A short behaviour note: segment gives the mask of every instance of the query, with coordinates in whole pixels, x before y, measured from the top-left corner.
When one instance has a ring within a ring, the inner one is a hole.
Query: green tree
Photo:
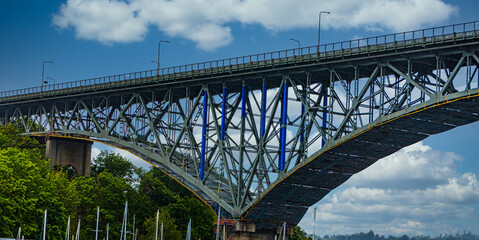
[[[160,208],[169,204],[177,202],[180,198],[178,194],[170,190],[171,188],[171,184],[168,186],[166,185],[165,176],[159,169],[153,168],[146,173],[142,175],[138,189],[139,193],[144,196],[148,198],[152,205],[151,208]]]
[[[13,124],[9,124],[5,125],[0,125],[0,149],[4,149],[9,147],[27,149],[44,149],[43,145],[41,144],[33,138],[26,136],[20,135],[22,131]]]
[[[43,155],[44,150],[38,142],[31,138],[19,135],[19,130],[11,125],[0,126],[0,177],[0,221],[0,235],[7,237],[14,237],[19,227],[22,227],[22,231],[27,238],[35,238],[39,236],[42,223],[44,210],[48,209],[47,227],[48,229],[47,236],[51,239],[56,239],[60,238],[64,231],[67,216],[72,213],[72,209],[75,204],[74,197],[74,192],[63,173],[53,173],[50,169],[49,162]]]
[[[163,223],[163,239],[174,240],[178,240],[182,239],[181,233],[177,230],[177,226],[174,218],[172,218],[166,209],[162,209],[159,211],[158,224],[158,240],[160,236],[161,223]],[[140,239],[145,239],[149,240],[155,238],[156,230],[156,212],[155,215],[149,218],[144,221],[143,227],[146,231],[146,234],[142,235]]]
[[[195,197],[193,198],[181,198],[178,202],[167,205],[167,210],[176,221],[179,230],[183,233],[183,238],[186,233],[188,223],[191,218],[192,222],[192,239],[214,239],[214,224],[215,216],[213,212],[209,206],[197,198]]]
[[[81,228],[81,233],[83,238],[90,238],[94,237],[94,232],[96,221],[96,215],[97,207],[100,207],[100,228],[105,229],[108,222],[109,224],[111,237],[116,238],[120,236],[121,225],[123,216],[123,212],[125,205],[125,201],[129,201],[129,213],[135,213],[135,209],[131,207],[137,200],[137,192],[129,185],[125,179],[116,177],[108,171],[103,171],[95,177],[87,177],[83,176],[74,179],[73,182],[79,198],[76,212],[76,216],[82,219]]]
[[[130,161],[123,157],[118,154],[113,153],[105,150],[100,153],[92,162],[91,169],[91,176],[95,176],[104,171],[107,171],[111,173],[115,176],[119,178],[124,178],[129,181],[132,181],[136,170],[136,168]]]
[[[313,238],[307,234],[300,226],[296,226],[295,225],[293,234],[290,238],[290,240],[310,240]]]

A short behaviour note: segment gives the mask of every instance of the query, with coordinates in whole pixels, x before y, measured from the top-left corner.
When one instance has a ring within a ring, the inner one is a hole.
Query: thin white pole
[[[79,240],[80,238],[79,239],[80,235],[80,231],[81,219],[79,219],[79,220],[76,233],[75,240]]]
[[[286,230],[286,222],[284,222],[283,227],[283,240],[285,240]]]
[[[107,240],[108,240],[109,236],[109,222],[107,225],[106,239]]]
[[[66,235],[65,239],[68,240],[69,240],[70,225],[70,216],[68,217],[67,226]]]
[[[133,222],[132,233],[132,240],[134,240],[135,234],[135,222],[136,214],[134,214]]]
[[[313,220],[313,239],[311,240],[315,240],[315,231],[316,217],[316,213],[317,207],[314,207]]]
[[[221,207],[219,206],[218,210],[217,225],[217,231],[216,240],[219,240],[220,231],[219,227],[220,225],[220,223]]]
[[[163,221],[161,224],[161,230],[160,239],[163,240]]]
[[[47,216],[47,209],[45,209],[44,218],[43,234],[43,240],[47,239],[46,238],[46,232]]]
[[[120,240],[126,240],[127,222],[127,210],[128,202],[126,201],[124,213],[122,227],[121,233]]]
[[[159,214],[159,210],[157,210],[156,221],[156,225],[155,236],[155,240],[158,240],[158,228]]]
[[[100,210],[98,206],[97,210],[97,214],[96,229],[95,240],[98,240],[98,233],[99,229],[98,231],[99,217],[99,210]]]
[[[223,240],[226,240],[226,232],[225,228],[226,228],[224,224],[223,227]]]
[[[191,219],[190,219],[188,224],[186,236],[186,240],[191,240]]]
[[[127,219],[128,213],[127,202],[126,200],[125,213],[125,226],[124,230],[125,230],[124,236],[124,240],[128,239],[127,238]]]
[[[19,227],[18,234],[17,233],[17,238],[15,239],[20,240],[21,234],[21,227]]]

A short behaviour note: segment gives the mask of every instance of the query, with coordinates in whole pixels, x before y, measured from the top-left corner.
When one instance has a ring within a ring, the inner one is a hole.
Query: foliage
[[[20,131],[13,125],[0,126],[0,188],[0,237],[15,237],[19,226],[27,239],[39,239],[42,226],[44,210],[48,209],[47,239],[64,239],[67,220],[71,215],[70,234],[74,234],[81,218],[81,238],[94,239],[95,233],[97,207],[100,207],[100,239],[106,237],[106,225],[109,224],[109,237],[114,240],[120,237],[125,201],[128,201],[128,231],[133,229],[133,215],[135,215],[135,227],[142,239],[151,239],[153,232],[152,225],[156,220],[156,210],[160,208],[160,222],[164,222],[165,239],[184,239],[188,222],[192,218],[192,238],[212,239],[215,217],[210,208],[187,189],[160,170],[155,168],[145,171],[136,168],[131,162],[117,154],[104,151],[92,162],[91,177],[79,176],[67,166],[51,166],[44,155],[44,146],[32,138],[20,135]]]
[[[309,235],[299,226],[295,226],[293,235],[288,239],[293,240],[311,240],[312,238],[311,236],[307,236]]]
[[[74,194],[70,184],[63,173],[55,173],[50,170],[49,162],[43,155],[44,150],[40,148],[41,145],[33,139],[19,135],[19,130],[10,125],[0,127],[0,177],[0,221],[0,236],[5,237],[15,237],[18,227],[22,226],[22,231],[27,238],[35,238],[39,236],[43,218],[44,210],[48,208],[47,221],[47,236],[51,239],[58,239],[63,235],[64,229],[64,223],[68,215],[71,214],[75,202],[72,197]]]
[[[165,209],[161,209],[159,212],[158,221],[158,239],[160,238],[161,228],[161,223],[163,223],[163,239],[174,240],[178,240],[183,239],[181,233],[177,229],[177,227],[175,223],[175,219],[170,216],[169,212]],[[141,236],[141,239],[154,239],[156,232],[156,214],[151,217],[146,219],[142,227],[146,230],[146,234]]]
[[[323,240],[479,240],[479,236],[477,235],[471,234],[471,232],[465,232],[461,234],[457,233],[455,235],[451,234],[450,235],[446,234],[446,235],[441,234],[441,235],[436,237],[424,236],[418,236],[410,237],[406,235],[398,236],[390,236],[386,237],[383,235],[380,236],[371,230],[366,233],[363,232],[350,235],[339,235],[327,236],[329,235],[324,236]]]
[[[178,228],[182,233],[186,233],[188,223],[191,218],[192,222],[192,239],[213,239],[214,231],[214,224],[215,216],[212,210],[207,207],[202,201],[197,198],[181,198],[178,202],[170,204],[167,207],[168,212],[170,213],[173,218],[175,218],[178,224]]]
[[[133,176],[136,169],[134,165],[129,161],[125,158],[118,154],[107,152],[109,151],[103,151],[92,161],[91,170],[91,176],[95,176],[104,171],[107,171],[111,173],[115,176],[119,178],[124,178],[130,181],[133,180]]]
[[[43,150],[43,146],[40,144],[33,138],[21,135],[21,131],[13,124],[7,124],[9,125],[4,125],[0,127],[0,149],[5,149],[9,147],[15,148],[30,149],[38,149]]]
[[[154,208],[159,208],[160,206],[164,206],[173,203],[177,202],[179,199],[179,195],[171,190],[171,185],[167,186],[167,184],[164,180],[165,174],[156,168],[152,168],[151,170],[141,176],[141,180],[139,186],[139,193],[147,197],[152,204]]]

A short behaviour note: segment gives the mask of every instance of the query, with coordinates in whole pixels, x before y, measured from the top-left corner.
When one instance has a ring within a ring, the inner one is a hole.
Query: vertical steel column
[[[205,159],[206,149],[206,140],[207,120],[207,115],[208,111],[207,110],[208,102],[207,93],[206,89],[204,89],[204,93],[203,112],[203,116],[202,135],[201,156],[200,165],[200,179],[203,180],[204,176]]]
[[[286,81],[285,80],[284,85],[281,115],[281,122],[280,143],[280,149],[281,147],[279,162],[279,170],[282,171],[284,170],[285,162],[286,143],[287,117],[287,111],[288,91],[288,85]]]
[[[322,127],[324,132],[326,133],[327,123],[326,118],[327,120],[327,111],[326,111],[328,99],[328,92],[326,87],[323,87],[323,122]],[[322,143],[321,147],[324,147],[325,143],[325,135],[322,139]]]
[[[243,169],[244,169],[243,163],[244,161],[245,139],[245,135],[246,127],[245,129],[246,115],[246,103],[248,95],[247,91],[247,87],[243,81],[241,99],[241,122],[240,143],[239,164],[238,185],[238,202],[242,202],[241,197],[242,196],[244,191],[248,191],[248,189],[244,189]]]
[[[305,129],[304,127],[304,123],[305,122],[301,121],[301,127],[300,127],[301,129],[300,142],[303,142],[304,140],[304,133]],[[302,109],[301,107],[301,117],[303,120],[304,116],[305,108],[303,102],[301,105]],[[304,100],[306,103],[307,98],[305,93]]]
[[[242,103],[241,116],[242,120],[246,115],[246,107],[247,93],[248,95],[246,85],[243,85],[242,90]]]
[[[260,137],[262,138],[265,132],[266,111],[267,91],[267,86],[265,82],[263,82],[262,97],[261,109],[261,113],[260,132]]]
[[[225,131],[226,119],[227,111],[226,113],[227,95],[227,90],[225,84],[223,87],[223,92],[222,107],[222,111],[221,128],[221,136],[220,138],[223,142],[225,139]]]

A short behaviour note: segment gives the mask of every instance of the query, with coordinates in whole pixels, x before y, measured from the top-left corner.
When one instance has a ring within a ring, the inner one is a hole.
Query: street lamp
[[[156,64],[157,62],[157,68],[158,74],[159,76],[160,66],[160,55],[161,43],[169,43],[169,41],[161,40],[160,39],[158,46],[158,58]],[[156,61],[151,61],[154,62]]]
[[[42,74],[42,86],[41,90],[43,91],[44,79],[44,72],[45,64],[48,63],[53,63],[53,61],[43,61]]]
[[[56,84],[55,79],[47,76],[46,79],[48,79],[44,81],[44,84],[49,84],[48,80],[52,80],[54,85]]]
[[[320,38],[320,34],[321,18],[321,14],[325,13],[326,14],[330,14],[330,12],[326,11],[321,11],[319,14],[318,29],[318,51],[319,53]]]
[[[299,40],[292,38],[289,39],[298,43],[298,45],[299,51],[302,52],[301,49],[302,51],[301,47],[301,44]],[[301,53],[300,54],[301,56]]]

